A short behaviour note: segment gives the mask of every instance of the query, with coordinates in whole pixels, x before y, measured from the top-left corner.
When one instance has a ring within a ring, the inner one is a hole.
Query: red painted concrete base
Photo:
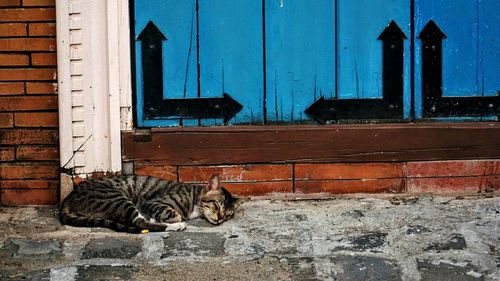
[[[136,163],[134,169],[135,174],[156,176],[167,180],[180,181],[199,184],[204,184],[212,174],[220,174],[224,186],[233,193],[239,196],[268,196],[281,198],[285,195],[309,195],[321,193],[325,195],[333,195],[363,193],[374,194],[419,194],[423,193],[442,194],[459,194],[500,193],[500,158],[490,160],[467,160],[381,163],[355,163],[283,164],[222,165],[218,166],[177,166],[141,163]],[[2,204],[7,206],[30,205],[53,205],[58,203],[57,181],[42,181],[24,180],[12,181],[2,180],[1,185],[1,198]],[[75,178],[77,185],[83,179]],[[100,177],[104,175],[100,173],[94,176]]]
[[[177,180],[193,183],[203,183],[213,174],[220,174],[224,184],[231,192],[241,196],[250,196],[271,195],[275,193],[299,193],[303,194],[318,193],[343,194],[356,193],[434,193],[439,194],[495,192],[500,191],[500,159],[492,160],[473,160],[387,163],[325,164],[266,164],[244,165],[206,166],[173,166],[140,164],[135,167],[136,174],[143,175],[154,175],[170,180]]]

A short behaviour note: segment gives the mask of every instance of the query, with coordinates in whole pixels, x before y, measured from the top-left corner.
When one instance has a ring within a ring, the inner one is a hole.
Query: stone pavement
[[[0,208],[0,280],[148,280],[390,280],[500,280],[500,197],[486,197],[464,198],[420,196],[411,198],[386,197],[372,198],[340,198],[329,200],[284,201],[278,200],[253,200],[243,205],[236,217],[220,226],[212,226],[200,219],[189,221],[185,232],[155,233],[132,235],[96,228],[90,229],[61,226],[57,220],[57,210],[53,208],[34,207],[16,208]]]

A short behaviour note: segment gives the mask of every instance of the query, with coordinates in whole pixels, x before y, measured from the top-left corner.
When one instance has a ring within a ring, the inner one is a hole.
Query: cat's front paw
[[[181,231],[185,229],[186,229],[187,225],[185,222],[181,222],[177,223],[167,224],[165,231]]]

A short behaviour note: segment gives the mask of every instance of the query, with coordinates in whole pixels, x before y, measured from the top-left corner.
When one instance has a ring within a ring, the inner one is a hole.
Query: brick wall
[[[56,91],[56,45],[55,0],[0,0],[0,178],[1,200],[2,205],[56,204],[59,181],[58,130],[57,96]]]

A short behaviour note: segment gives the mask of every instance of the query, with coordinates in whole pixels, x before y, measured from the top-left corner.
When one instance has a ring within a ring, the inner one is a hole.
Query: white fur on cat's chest
[[[198,207],[195,206],[192,213],[189,215],[189,219],[193,219],[198,218],[202,215],[201,214],[198,208]]]

